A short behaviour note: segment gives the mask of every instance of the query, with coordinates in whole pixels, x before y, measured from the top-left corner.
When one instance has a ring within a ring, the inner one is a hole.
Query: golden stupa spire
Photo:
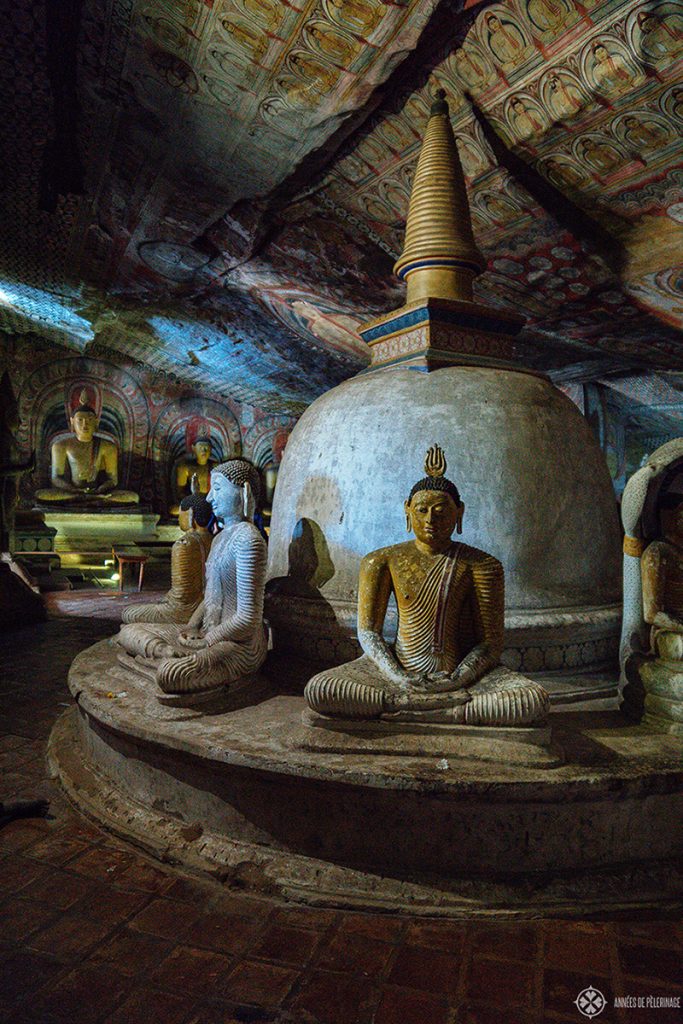
[[[464,178],[451,125],[445,91],[440,89],[433,104],[412,186],[403,253],[395,265],[394,272],[407,282],[407,304],[429,298],[472,301],[472,280],[484,267],[483,261],[474,241]]]

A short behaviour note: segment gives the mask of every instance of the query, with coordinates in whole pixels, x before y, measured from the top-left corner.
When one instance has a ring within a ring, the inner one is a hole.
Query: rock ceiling
[[[0,252],[0,329],[35,333],[73,348],[133,358],[263,408],[294,411],[362,367],[368,358],[356,325],[402,303],[403,291],[390,270],[400,250],[412,175],[434,89],[446,89],[469,191],[475,237],[488,263],[475,291],[479,299],[526,315],[519,356],[569,387],[578,381],[602,381],[613,388],[615,403],[639,403],[675,427],[683,396],[683,250],[681,6],[671,0],[507,0],[495,4],[438,0],[16,0],[8,16],[12,45],[0,57],[7,111],[1,129],[5,151]],[[644,384],[649,374],[667,394],[665,413]]]

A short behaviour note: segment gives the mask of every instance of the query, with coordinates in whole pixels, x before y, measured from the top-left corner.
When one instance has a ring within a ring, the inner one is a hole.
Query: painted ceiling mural
[[[475,238],[488,260],[488,271],[475,285],[479,299],[519,310],[528,317],[531,337],[576,340],[583,348],[667,367],[683,368],[683,347],[676,328],[683,326],[680,259],[683,252],[683,94],[681,87],[683,8],[679,3],[597,3],[587,0],[509,0],[480,11],[462,46],[436,67],[429,83],[411,94],[400,110],[380,121],[328,175],[324,192],[332,209],[358,217],[378,233],[394,258],[400,254],[411,180],[421,141],[415,127],[425,123],[433,90],[445,88],[468,186]],[[587,211],[594,221],[594,237],[578,238],[535,199],[529,183],[538,175],[557,190],[556,204]],[[535,175],[522,182],[499,164],[468,95],[500,140]],[[604,229],[621,248],[617,259],[591,243]],[[663,326],[653,326],[652,313]]]
[[[611,409],[637,402],[643,415],[630,418],[641,430],[682,429],[681,402],[669,404],[664,421],[645,379],[654,371],[680,399],[683,370],[683,202],[681,58],[683,54],[683,10],[679,0],[199,0],[83,0],[80,5],[47,0],[17,0],[7,18],[13,46],[0,52],[0,72],[9,115],[0,124],[4,168],[0,207],[0,331],[27,333],[100,357],[137,360],[214,392],[278,413],[296,413],[323,391],[358,371],[369,359],[357,325],[402,303],[403,289],[390,269],[400,250],[413,171],[434,90],[445,87],[468,186],[475,236],[488,264],[477,284],[477,298],[528,317],[519,356],[568,388],[590,382],[611,392]],[[642,383],[626,400],[623,380]]]

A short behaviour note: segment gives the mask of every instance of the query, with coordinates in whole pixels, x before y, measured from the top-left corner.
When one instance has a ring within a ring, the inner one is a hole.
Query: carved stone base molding
[[[565,753],[565,764],[550,769],[415,752],[410,756],[303,750],[314,729],[302,724],[303,698],[280,696],[225,714],[160,706],[150,685],[129,675],[117,662],[115,645],[105,640],[77,656],[70,671],[70,686],[78,704],[56,723],[50,742],[49,760],[72,802],[106,827],[160,859],[268,894],[312,904],[386,909],[464,917],[574,915],[649,907],[667,909],[681,905],[683,879],[675,864],[683,849],[683,771],[678,738],[627,724],[618,712],[556,712],[551,715],[553,738]]]

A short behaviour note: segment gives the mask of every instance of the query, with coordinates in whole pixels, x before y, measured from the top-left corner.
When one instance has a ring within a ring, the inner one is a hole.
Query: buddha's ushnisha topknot
[[[446,458],[443,450],[438,444],[434,444],[428,450],[425,458],[424,469],[427,476],[435,478],[444,477],[447,467]]]
[[[254,500],[258,506],[261,490],[261,484],[259,472],[254,465],[247,460],[238,457],[219,464],[211,469],[211,473],[223,475],[232,483],[240,487],[245,483],[249,483]]]
[[[444,492],[450,495],[457,505],[460,505],[460,497],[457,487],[450,481],[445,478],[445,474],[447,466],[444,450],[437,444],[433,444],[428,450],[425,457],[424,470],[427,475],[412,487],[408,500],[409,503],[415,494],[421,491],[431,491]]]
[[[78,404],[73,411],[72,415],[79,413],[86,413],[97,417],[97,413],[94,407],[90,404],[87,391],[84,387],[79,394]]]

